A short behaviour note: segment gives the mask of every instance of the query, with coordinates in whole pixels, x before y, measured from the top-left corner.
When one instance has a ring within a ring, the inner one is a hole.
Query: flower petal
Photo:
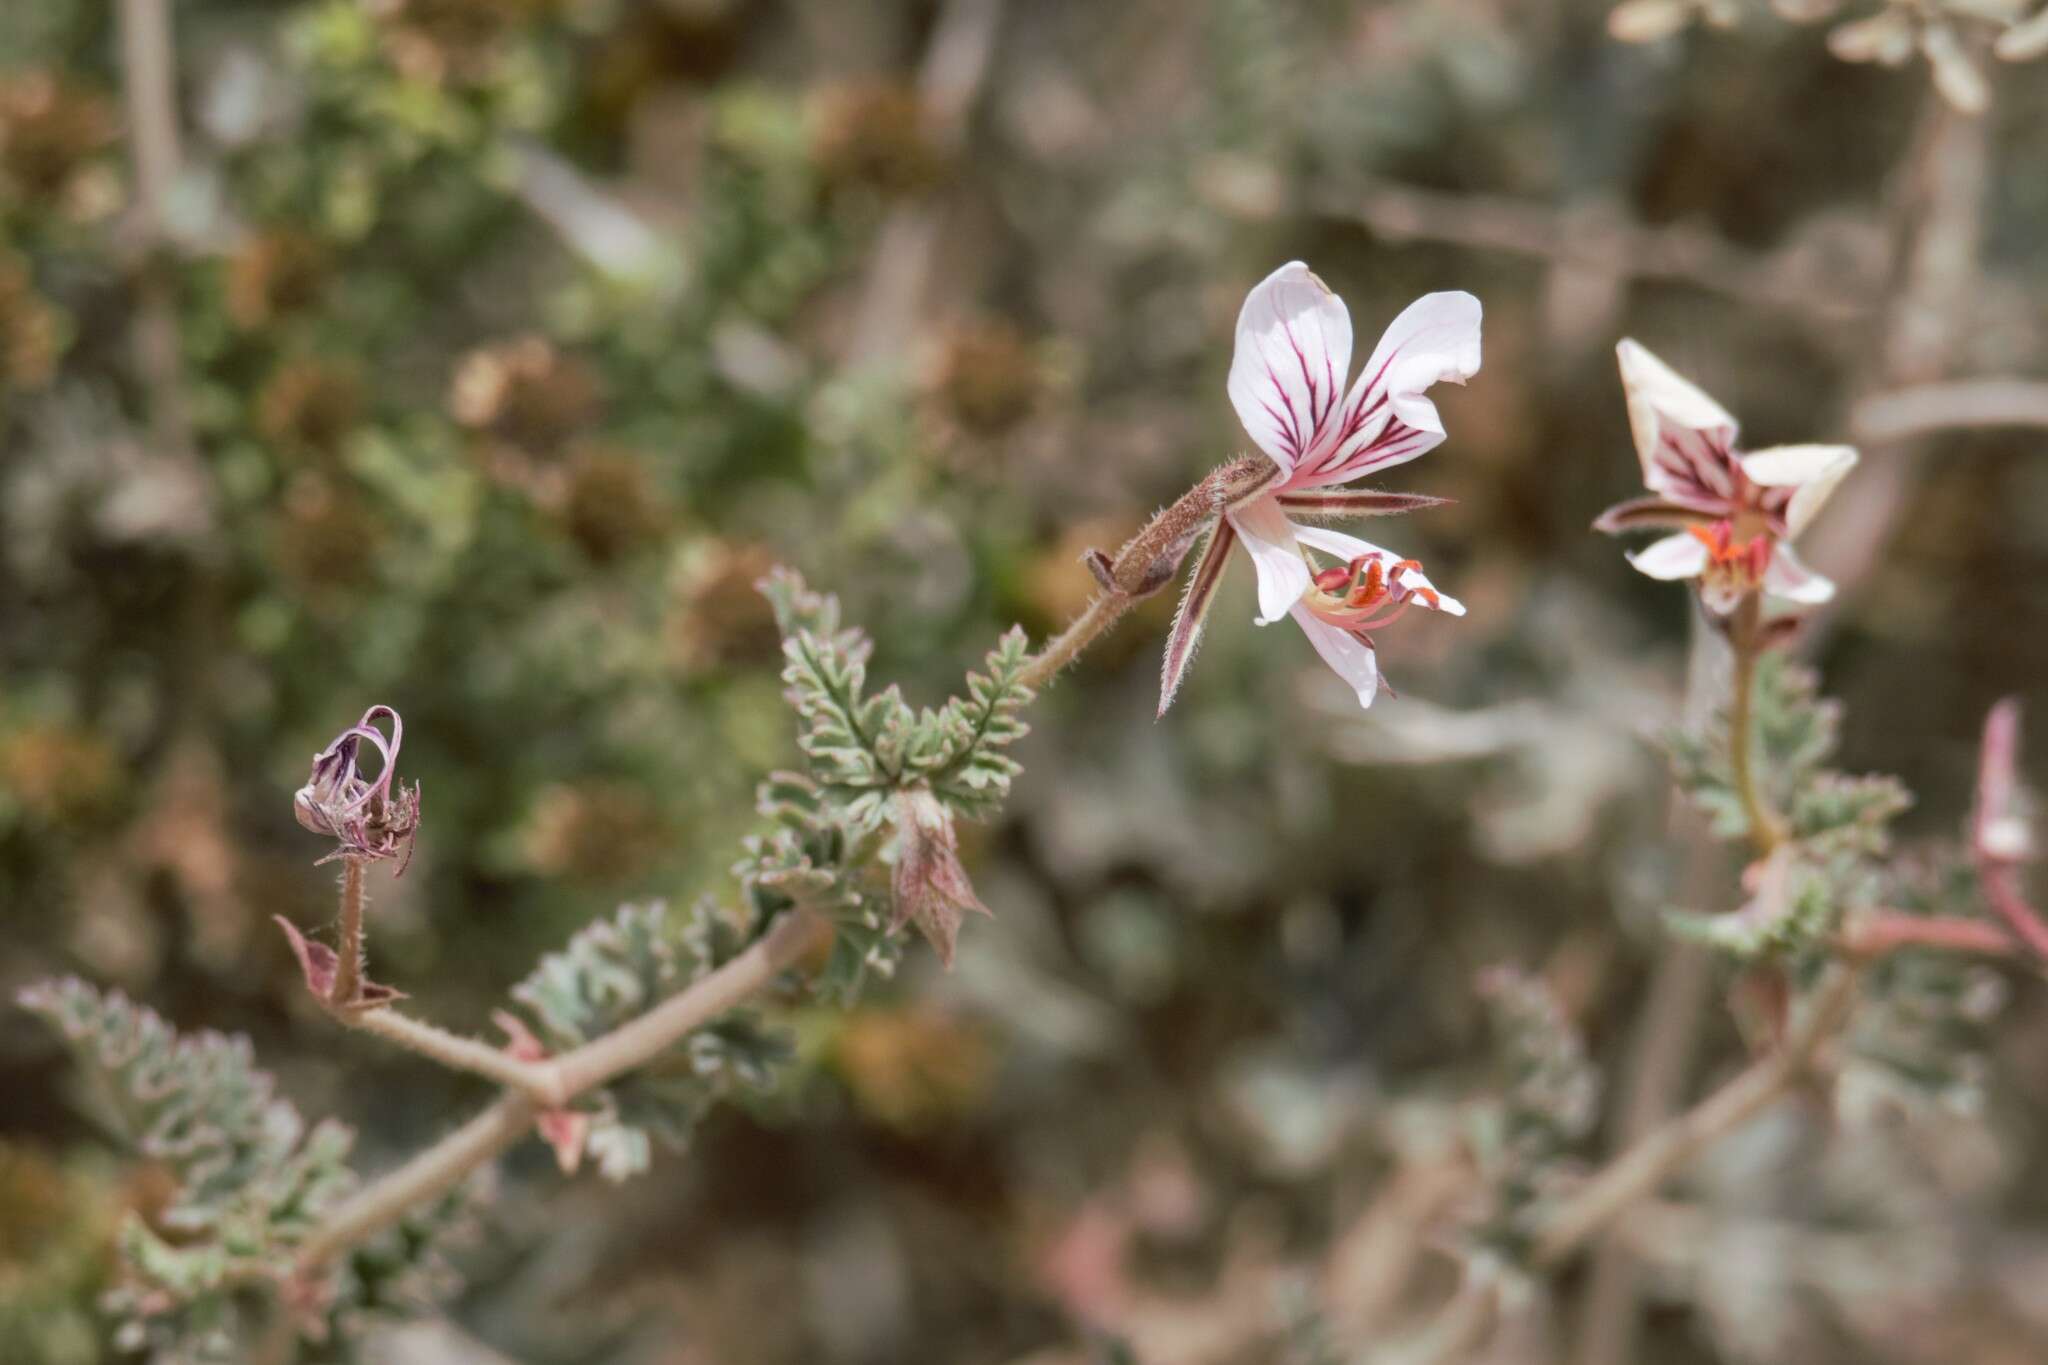
[[[1297,605],[1291,613],[1323,660],[1354,690],[1362,707],[1370,707],[1379,686],[1379,675],[1374,647],[1363,638],[1317,619],[1305,606]]]
[[[1340,483],[1411,460],[1440,444],[1445,435],[1441,417],[1425,391],[1437,382],[1465,383],[1481,366],[1482,305],[1476,297],[1461,290],[1427,294],[1410,305],[1389,325],[1345,400],[1342,419],[1331,434],[1332,445],[1318,450],[1290,479],[1298,486]]]
[[[1381,560],[1386,569],[1401,561],[1401,557],[1388,550],[1331,528],[1306,526],[1297,526],[1294,533],[1300,542],[1338,557],[1347,563],[1361,556],[1369,556]],[[1467,609],[1456,599],[1436,589],[1420,570],[1408,570],[1402,576],[1402,582],[1411,590],[1426,590],[1427,595],[1417,595],[1415,600],[1421,605],[1454,616],[1463,616]]]
[[[1163,716],[1173,700],[1198,644],[1206,614],[1237,538],[1233,525],[1227,520],[1219,519],[1190,577],[1170,630],[1162,666],[1160,701],[1157,715]]]
[[[1732,451],[1739,424],[1724,408],[1631,338],[1622,340],[1616,348],[1630,421],[1647,487],[1679,501],[1713,506],[1729,503],[1737,493]]]
[[[1834,596],[1835,586],[1832,581],[1809,568],[1796,555],[1789,544],[1779,542],[1774,548],[1764,576],[1763,585],[1769,595],[1803,605],[1815,605],[1826,602]]]
[[[1743,473],[1754,483],[1770,487],[1790,487],[1795,489],[1785,513],[1788,533],[1796,536],[1824,504],[1834,489],[1859,460],[1856,448],[1844,445],[1804,444],[1773,447],[1749,453],[1740,460]]]
[[[1641,551],[1627,555],[1629,563],[1639,571],[1653,578],[1667,581],[1694,578],[1704,573],[1710,562],[1708,546],[1687,531],[1658,539]]]
[[[1297,527],[1287,520],[1273,497],[1263,496],[1226,514],[1253,560],[1257,574],[1260,611],[1256,621],[1264,626],[1278,620],[1298,602],[1311,585],[1310,571],[1296,544]]]
[[[1231,400],[1253,442],[1289,474],[1301,458],[1316,448],[1341,396],[1352,350],[1352,329],[1345,304],[1303,264],[1297,260],[1282,266],[1250,291],[1238,317],[1235,352],[1227,386]]]

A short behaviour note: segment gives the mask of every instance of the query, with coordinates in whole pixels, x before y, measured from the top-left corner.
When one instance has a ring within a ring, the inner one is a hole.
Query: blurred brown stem
[[[1788,1033],[1776,1051],[1752,1065],[1687,1112],[1665,1124],[1586,1181],[1539,1225],[1530,1256],[1533,1265],[1554,1269],[1639,1200],[1655,1193],[1663,1181],[1719,1138],[1751,1119],[1792,1086],[1810,1067],[1819,1050],[1847,1018],[1855,997],[1855,973],[1838,966],[1823,980],[1806,1015]]]
[[[1607,205],[1562,206],[1506,196],[1436,191],[1375,181],[1359,190],[1325,196],[1314,205],[1321,211],[1354,219],[1377,235],[1394,240],[1423,240],[1531,257],[1556,264],[1605,271],[1624,278],[1669,280],[1772,309],[1794,308],[1832,317],[1853,317],[1871,310],[1871,295],[1850,281],[1827,280],[1810,268],[1810,254],[1797,245],[1766,255],[1741,249],[1708,229],[1686,224],[1652,228],[1631,222]]]
[[[1855,404],[1850,423],[1858,438],[1869,441],[1897,441],[1950,429],[2011,426],[2048,427],[2048,383],[2015,378],[1986,378],[1914,386],[1871,396]]]
[[[1898,911],[1877,911],[1856,918],[1842,931],[1841,948],[1850,956],[1867,960],[1907,947],[1922,946],[1961,952],[2001,955],[2010,953],[2016,945],[2012,936],[1996,925],[1983,920],[1955,917],[1929,917]]]
[[[181,158],[175,97],[174,59],[169,0],[120,0],[119,19],[127,132],[135,171],[136,194],[132,226],[137,254],[137,308],[133,336],[137,368],[146,392],[152,433],[163,452],[183,454],[191,450],[189,417],[182,381],[182,344],[175,306],[174,287],[158,258],[165,238],[168,198],[178,176]]]

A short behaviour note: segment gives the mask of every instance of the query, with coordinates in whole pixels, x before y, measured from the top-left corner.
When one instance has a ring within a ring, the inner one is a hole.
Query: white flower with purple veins
[[[1624,339],[1616,348],[1630,422],[1650,496],[1612,506],[1594,524],[1608,534],[1650,528],[1676,529],[1628,558],[1635,568],[1654,579],[1698,581],[1702,600],[1711,611],[1725,615],[1755,590],[1798,605],[1820,604],[1833,596],[1834,584],[1799,561],[1789,543],[1808,523],[1859,458],[1854,448],[1841,445],[1786,445],[1742,454],[1736,447],[1738,423],[1725,409],[1635,341]]]
[[[1474,295],[1455,291],[1424,295],[1395,319],[1347,390],[1353,335],[1346,305],[1301,262],[1290,262],[1251,290],[1239,315],[1228,393],[1250,437],[1276,467],[1269,483],[1224,511],[1191,577],[1170,637],[1163,670],[1160,712],[1170,704],[1198,640],[1202,620],[1234,545],[1241,542],[1252,558],[1257,579],[1260,625],[1291,614],[1323,658],[1369,707],[1381,683],[1372,634],[1416,605],[1460,616],[1464,606],[1434,588],[1415,561],[1341,532],[1296,524],[1288,514],[1316,517],[1383,515],[1434,505],[1442,499],[1346,489],[1340,486],[1416,458],[1446,439],[1441,419],[1425,391],[1438,381],[1463,382],[1480,369],[1482,309]]]

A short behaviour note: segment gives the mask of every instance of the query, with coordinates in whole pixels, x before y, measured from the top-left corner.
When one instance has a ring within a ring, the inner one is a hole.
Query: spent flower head
[[[1434,505],[1442,499],[1345,489],[1341,485],[1415,459],[1446,439],[1442,420],[1425,390],[1440,381],[1462,383],[1480,368],[1482,309],[1476,297],[1460,291],[1429,293],[1395,318],[1347,390],[1353,331],[1345,303],[1300,261],[1278,268],[1250,292],[1239,315],[1228,393],[1249,435],[1275,468],[1267,481],[1226,508],[1194,570],[1168,643],[1162,680],[1161,713],[1170,703],[1196,645],[1204,615],[1234,544],[1242,543],[1257,571],[1260,625],[1291,615],[1326,661],[1369,707],[1381,683],[1372,634],[1416,605],[1460,616],[1464,606],[1435,589],[1416,562],[1344,533],[1297,524],[1288,514],[1316,517],[1383,515]]]
[[[1816,605],[1832,598],[1834,583],[1805,566],[1789,543],[1806,526],[1859,457],[1852,446],[1812,444],[1786,445],[1745,453],[1737,448],[1738,423],[1723,407],[1631,338],[1616,348],[1630,423],[1649,495],[1610,507],[1594,524],[1611,535],[1645,528],[1674,531],[1627,558],[1641,572],[1656,579],[1694,581],[1707,608],[1723,616],[1756,590],[1797,605]]]
[[[925,935],[946,965],[950,967],[960,923],[968,911],[993,914],[976,893],[960,861],[951,811],[926,788],[914,787],[899,791],[894,798],[897,841],[892,877],[894,905],[892,931],[912,922]]]
[[[409,788],[395,781],[395,765],[402,740],[402,720],[392,707],[377,705],[366,711],[360,720],[314,756],[308,781],[294,796],[295,815],[303,828],[337,839],[337,848],[320,862],[341,858],[376,861],[404,855],[398,870],[402,875],[410,856],[420,817],[421,799],[418,783]],[[374,778],[363,777],[359,762],[364,744],[378,753],[381,767]],[[389,739],[377,726],[390,721]]]

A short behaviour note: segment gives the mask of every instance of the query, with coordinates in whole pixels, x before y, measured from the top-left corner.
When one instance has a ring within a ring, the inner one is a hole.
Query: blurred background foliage
[[[964,850],[996,921],[971,923],[950,974],[923,953],[856,1010],[799,1019],[806,1079],[760,1112],[720,1111],[691,1150],[629,1187],[556,1179],[537,1144],[519,1152],[447,1317],[383,1341],[373,1359],[687,1362],[1078,1361],[1098,1328],[1165,1362],[1334,1359],[1290,1316],[1289,1275],[1333,1274],[1439,1170],[1460,1095],[1499,1073],[1478,974],[1505,961],[1543,977],[1599,1063],[1618,1066],[1638,1032],[1667,904],[1734,904],[1732,871],[1697,851],[1642,733],[1677,717],[1687,685],[1686,608],[1585,528],[1636,482],[1610,344],[1633,332],[1743,415],[1753,442],[1850,439],[1853,401],[1904,380],[2039,371],[2048,316],[2048,89],[2030,69],[1992,67],[1994,102],[1979,120],[1947,110],[1921,71],[1847,65],[1760,6],[1736,25],[1618,44],[1595,0],[1131,0],[330,0],[176,5],[169,175],[124,128],[134,84],[113,6],[36,0],[0,17],[0,988],[71,970],[141,997],[182,1026],[246,1031],[300,1108],[359,1126],[358,1164],[384,1165],[445,1129],[483,1090],[337,1030],[306,1003],[272,913],[321,924],[331,892],[289,810],[308,756],[373,701],[400,709],[427,819],[411,871],[375,882],[378,974],[471,1030],[540,955],[619,901],[724,892],[757,777],[793,754],[760,574],[790,562],[877,636],[875,672],[932,701],[1014,620],[1044,632],[1087,601],[1080,562],[1244,444],[1222,386],[1243,290],[1283,259],[1305,257],[1349,301],[1362,342],[1419,292],[1466,287],[1487,303],[1486,369],[1441,401],[1452,439],[1393,482],[1459,499],[1375,536],[1426,561],[1472,615],[1406,625],[1382,643],[1401,697],[1361,716],[1298,638],[1252,627],[1249,575],[1235,572],[1178,709],[1154,724],[1158,599],[1038,703],[1011,812]],[[2040,1359],[2048,1252],[2048,1008],[2024,981],[1988,1049],[1982,1104],[1910,1107],[1835,1129],[1821,1115],[1761,1125],[1643,1214],[1647,1361]],[[1876,445],[1809,556],[1846,586],[1807,649],[1846,704],[1844,766],[1898,772],[1919,796],[1906,835],[1949,836],[1966,810],[1976,724],[1996,695],[2048,691],[2048,466],[2036,436],[1987,430],[1905,448]],[[0,1341],[10,1362],[113,1359],[90,1305],[108,1277],[115,1216],[163,1194],[89,1126],[55,1040],[12,1011],[0,1023]],[[1913,186],[1978,157],[1966,244],[1931,360],[1899,360],[1901,257],[1931,199]],[[1567,1279],[1499,1358],[1565,1359],[1593,1299]],[[1741,1055],[1734,1027],[1708,1009],[1701,1076]],[[1425,1264],[1393,1297],[1437,1294]]]

